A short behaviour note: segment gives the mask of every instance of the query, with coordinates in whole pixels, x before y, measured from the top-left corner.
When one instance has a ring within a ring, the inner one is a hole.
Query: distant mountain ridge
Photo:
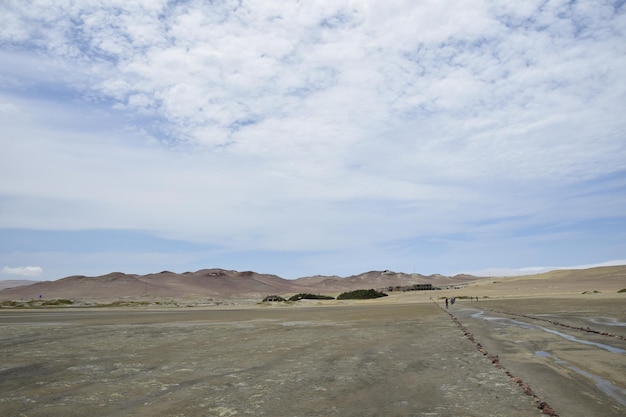
[[[114,272],[101,276],[89,277],[80,275],[67,277],[54,281],[46,281],[0,290],[0,300],[34,299],[40,296],[47,298],[82,299],[111,299],[144,297],[195,298],[207,297],[221,299],[248,298],[256,298],[274,294],[319,293],[330,294],[359,289],[381,289],[431,283],[433,286],[454,285],[475,280],[480,278],[467,275],[459,275],[452,277],[437,275],[425,276],[418,274],[397,273],[392,271],[371,271],[347,277],[329,276],[312,276],[289,280],[276,275],[259,273],[251,271],[238,271],[213,268],[192,272],[176,273],[168,271],[143,275]]]
[[[22,286],[33,284],[39,281],[31,280],[0,280],[0,290],[8,288],[12,288]]]

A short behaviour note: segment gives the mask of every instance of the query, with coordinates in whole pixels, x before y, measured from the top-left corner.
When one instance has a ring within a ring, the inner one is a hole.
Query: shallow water
[[[568,363],[566,361],[562,360],[547,352],[543,351],[536,351],[535,354],[536,356],[543,357],[547,357],[551,358],[555,360],[555,363],[562,364]]]
[[[595,319],[597,318],[586,318],[586,320],[590,322],[595,324],[606,325],[611,326],[626,327],[626,322],[619,321],[619,320],[615,318],[611,318],[607,317],[608,318]]]
[[[579,374],[591,379],[595,382],[597,388],[623,405],[626,405],[626,390],[619,387],[615,386],[609,381],[591,373],[573,366],[568,366],[568,368]],[[547,352],[543,351],[535,351],[535,356],[551,358],[558,364],[566,364],[567,362],[562,360]]]
[[[513,325],[521,328],[537,330],[541,330],[545,332],[559,336],[573,342],[594,346],[608,351],[612,353],[621,354],[626,354],[626,350],[601,343],[581,339],[561,332],[536,325],[512,319],[499,317],[484,316],[484,311],[481,310],[471,315],[472,318],[495,322],[505,325]]]
[[[580,317],[583,319],[591,323],[600,325],[620,327],[626,327],[626,322],[625,322],[613,317]],[[559,316],[554,314],[537,314],[536,317],[545,318],[559,318]]]

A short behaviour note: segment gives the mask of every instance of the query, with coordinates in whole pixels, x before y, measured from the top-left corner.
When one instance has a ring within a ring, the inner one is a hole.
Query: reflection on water
[[[626,322],[625,322],[613,317],[580,317],[583,319],[591,323],[602,325],[611,326],[622,327],[626,327]],[[547,318],[558,318],[559,316],[552,314],[537,314],[536,317]]]
[[[626,327],[626,322],[624,322],[620,321],[615,318],[602,318],[598,319],[594,318],[586,318],[586,320],[592,323],[596,324],[612,326]]]
[[[543,351],[536,351],[535,354],[536,356],[545,357],[550,357],[554,359],[556,363],[561,364],[563,364],[567,363],[566,361],[559,359],[547,352]]]
[[[625,354],[626,350],[614,347],[606,344],[594,342],[578,338],[561,332],[536,325],[508,318],[494,317],[484,316],[484,311],[480,310],[480,311],[471,315],[472,318],[481,319],[499,323],[505,325],[512,325],[526,329],[541,330],[551,334],[557,335],[570,341],[587,345],[595,346],[613,353],[621,354]]]
[[[579,368],[570,365],[568,368],[590,379],[594,380],[596,387],[609,396],[613,398],[621,404],[626,406],[626,390],[615,386],[609,381]],[[548,357],[554,359],[556,363],[565,365],[566,361],[561,360],[549,353],[544,351],[536,351],[534,355],[541,357]]]
[[[514,326],[526,329],[539,330],[564,338],[572,342],[595,346],[613,353],[620,354],[625,354],[626,350],[604,344],[581,339],[555,330],[509,318],[485,316],[484,311],[480,310],[470,316],[475,319],[480,319],[506,326]],[[594,381],[597,388],[621,404],[626,406],[626,389],[621,388],[614,385],[609,381],[582,369],[572,366],[566,366],[570,369],[581,375]],[[558,358],[546,351],[539,350],[534,353],[540,357],[553,359],[556,364],[566,364],[567,362]],[[623,325],[618,321],[612,318],[611,322],[615,325]],[[607,324],[605,321],[601,324]]]
[[[592,379],[595,381],[597,387],[605,393],[615,399],[623,405],[626,405],[626,390],[616,386],[612,385],[609,381],[578,368],[571,366],[569,368],[573,370],[582,375]]]

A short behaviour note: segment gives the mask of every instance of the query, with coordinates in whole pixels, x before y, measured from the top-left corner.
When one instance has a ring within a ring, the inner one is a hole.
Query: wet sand
[[[247,416],[542,416],[536,398],[543,400],[560,416],[618,416],[626,413],[626,406],[596,386],[598,376],[620,390],[626,388],[626,355],[568,340],[540,329],[516,326],[485,317],[513,317],[507,313],[544,315],[547,309],[509,302],[458,302],[447,311],[441,302],[389,297],[385,302],[356,302],[344,305],[299,304],[287,307],[205,308],[154,310],[140,309],[0,310],[0,408],[3,416]],[[580,303],[564,301],[548,310],[558,318],[587,324],[589,316],[605,323],[589,325],[623,333],[624,329],[609,320],[623,323],[626,319],[615,314],[617,303],[597,306],[577,316],[570,312],[580,312]],[[580,332],[575,336],[626,349],[624,339]],[[522,386],[512,375],[531,387],[535,396],[526,395]],[[470,340],[457,323],[471,331],[474,341]],[[498,355],[500,367],[493,365],[493,355]],[[477,350],[476,341],[480,342],[484,352]],[[560,331],[575,334],[572,329]]]
[[[587,297],[570,297],[566,298],[533,298],[498,300],[464,301],[457,303],[450,310],[488,351],[497,355],[501,364],[514,375],[529,383],[535,394],[547,402],[562,416],[626,416],[626,314],[623,297],[591,299]]]

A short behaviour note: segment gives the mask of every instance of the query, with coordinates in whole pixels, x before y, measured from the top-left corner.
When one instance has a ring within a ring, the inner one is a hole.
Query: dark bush
[[[277,295],[271,295],[267,296],[261,301],[266,302],[283,302],[288,301],[285,299]]]
[[[16,301],[3,301],[1,302],[0,303],[0,307],[23,307],[24,305],[24,303]]]
[[[134,301],[128,300],[130,301],[122,300],[118,300],[110,303],[103,304],[99,304],[98,307],[127,307],[142,306],[146,306],[150,304],[148,301]]]
[[[301,293],[292,296],[287,300],[292,301],[298,301],[303,299],[320,300],[333,300],[334,298],[335,297],[316,294],[305,293]]]
[[[47,300],[42,302],[41,305],[44,306],[55,306],[72,305],[73,301],[65,299],[53,299],[51,300]]]
[[[373,299],[387,296],[387,294],[377,291],[373,289],[366,290],[362,289],[363,290],[357,290],[340,294],[337,298],[337,300],[354,299]]]

